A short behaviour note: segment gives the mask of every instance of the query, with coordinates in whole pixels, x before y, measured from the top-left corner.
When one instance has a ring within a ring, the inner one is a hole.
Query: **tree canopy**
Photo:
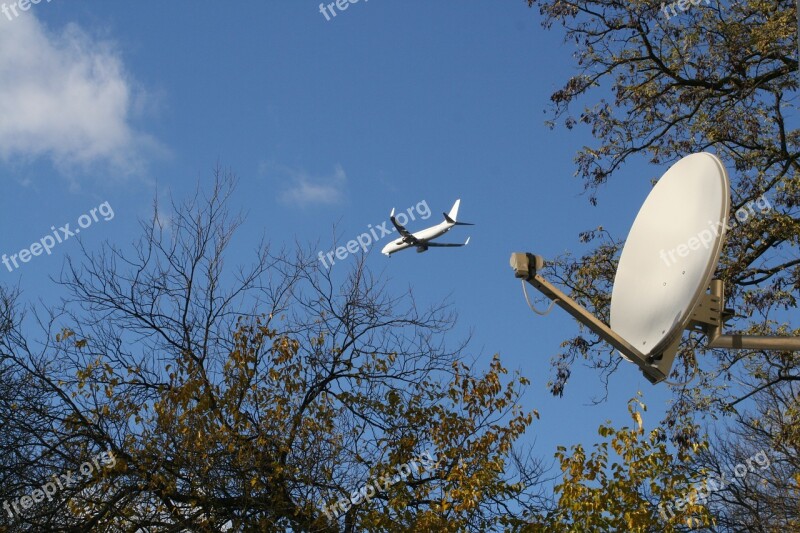
[[[519,375],[510,378],[497,357],[482,371],[466,363],[463,344],[448,350],[444,336],[456,318],[446,305],[419,310],[412,294],[390,295],[359,261],[344,280],[335,280],[304,250],[272,252],[265,244],[257,248],[253,266],[232,271],[223,262],[240,220],[227,209],[234,178],[217,172],[211,191],[175,207],[167,225],[157,207],[132,252],[109,245],[69,263],[60,282],[70,294],[58,311],[38,318],[41,329],[35,345],[15,295],[4,293],[0,350],[2,374],[0,460],[0,499],[18,503],[0,518],[10,532],[29,528],[52,531],[120,530],[131,531],[351,531],[487,529],[520,522],[523,510],[537,507],[538,461],[520,455],[513,444],[533,421],[534,411],[521,409],[517,400],[527,380]],[[57,473],[78,472],[82,464],[105,450],[114,458],[45,501],[26,506],[19,496],[32,494]]]

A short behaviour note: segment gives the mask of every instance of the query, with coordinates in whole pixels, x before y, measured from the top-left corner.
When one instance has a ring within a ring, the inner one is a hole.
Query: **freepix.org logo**
[[[709,0],[677,0],[668,4],[662,1],[661,9],[665,16],[668,20],[677,15],[676,7],[683,11],[687,11],[691,5],[696,6],[700,5],[702,1],[704,1],[707,5],[711,3]]]
[[[695,236],[691,237],[687,242],[679,245],[675,248],[668,250],[660,249],[659,256],[668,267],[673,265],[679,260],[674,256],[687,257],[693,251],[698,250],[701,246],[707,250],[722,228],[722,224],[718,222],[708,221],[708,228],[701,231]],[[767,198],[762,195],[754,201],[750,201],[745,205],[738,209],[735,214],[735,220],[740,224],[746,223],[750,216],[756,215],[755,205],[762,215],[766,213],[773,208]],[[724,224],[727,231],[733,228],[732,223],[728,222]]]
[[[353,240],[348,241],[345,246],[340,246],[324,254],[321,250],[318,253],[318,259],[327,270],[335,263],[334,256],[340,261],[345,259],[349,254],[356,253],[360,248],[363,252],[367,252],[370,246],[387,235],[389,235],[395,231],[394,227],[389,225],[388,220],[376,226],[368,224],[367,232],[363,233]],[[404,226],[410,221],[416,220],[414,212],[420,215],[421,220],[427,220],[431,215],[431,211],[426,201],[424,200],[411,207],[404,212],[400,212],[395,215],[398,224]]]
[[[771,464],[766,450],[761,450],[741,464],[737,464],[732,471],[735,477],[726,479],[726,474],[721,472],[716,478],[710,477],[693,485],[685,496],[666,503],[660,503],[658,507],[659,512],[665,521],[675,517],[674,509],[680,513],[687,505],[706,505],[710,496],[715,492],[721,491],[736,483],[747,475],[756,471],[753,462],[761,470],[768,468]]]
[[[30,494],[14,500],[3,502],[2,507],[11,519],[20,514],[46,499],[51,502],[58,492],[67,488],[71,488],[81,481],[86,481],[102,470],[102,467],[113,468],[117,462],[113,452],[109,450],[94,457],[80,466],[79,473],[68,471],[64,474],[53,475],[52,480],[42,485],[39,489],[33,490]]]
[[[34,257],[44,254],[51,255],[53,249],[56,245],[64,242],[80,233],[81,229],[86,229],[99,220],[98,213],[105,222],[114,219],[114,210],[107,201],[79,217],[77,223],[79,227],[72,229],[69,222],[58,228],[51,226],[52,234],[46,235],[37,241],[33,242],[30,246],[10,255],[2,254],[0,261],[11,272],[20,267],[20,263],[28,263]]]
[[[337,16],[337,9],[342,12],[348,9],[351,4],[357,3],[361,0],[336,0],[335,2],[331,2],[327,4],[323,3],[319,4],[319,12],[325,17],[326,21],[330,21]],[[327,14],[330,10],[331,15]],[[368,0],[364,0],[366,3]]]
[[[20,15],[18,9],[22,11],[28,11],[33,3],[34,6],[44,0],[18,0],[17,2],[13,2],[9,5],[3,2],[0,6],[0,10],[10,22]],[[47,4],[52,0],[46,0]]]
[[[410,475],[415,472],[419,475],[426,471],[435,469],[437,463],[436,459],[427,450],[409,462],[397,467],[397,474],[393,476],[389,475],[382,475],[379,479],[370,481],[358,490],[351,493],[349,498],[345,497],[330,505],[323,507],[323,511],[329,519],[338,518],[340,513],[347,513],[350,508],[362,502],[370,502],[374,496],[381,493],[386,494],[391,487],[400,482],[405,482]]]

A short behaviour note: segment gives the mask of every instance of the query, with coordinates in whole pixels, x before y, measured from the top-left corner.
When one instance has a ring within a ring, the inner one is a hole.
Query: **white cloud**
[[[285,204],[302,206],[315,205],[334,205],[344,202],[344,187],[347,181],[347,176],[341,165],[337,164],[332,175],[326,176],[311,176],[304,171],[282,167],[269,166],[271,170],[277,170],[278,174],[289,182],[288,186],[280,193],[279,200]]]
[[[140,172],[145,152],[158,148],[155,140],[134,130],[131,124],[131,109],[141,96],[133,90],[133,84],[125,72],[119,53],[108,43],[93,39],[73,23],[57,34],[48,30],[29,12],[11,20],[0,16],[0,159],[6,162],[46,157],[62,170],[88,167],[95,164],[109,164],[115,171],[130,173]]]

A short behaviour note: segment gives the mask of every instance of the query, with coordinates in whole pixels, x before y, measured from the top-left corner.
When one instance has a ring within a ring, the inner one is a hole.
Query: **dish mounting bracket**
[[[724,309],[724,281],[715,278],[711,283],[709,289],[695,309],[687,329],[699,330],[706,334],[709,348],[765,350],[792,351],[800,351],[800,337],[775,336],[742,335],[736,334],[728,335],[722,334],[725,321],[733,315],[732,311]]]

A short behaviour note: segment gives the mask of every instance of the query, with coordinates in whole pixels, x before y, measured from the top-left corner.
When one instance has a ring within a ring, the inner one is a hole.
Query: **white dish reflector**
[[[725,168],[715,155],[703,152],[686,156],[674,164],[661,178],[645,200],[634,222],[621,255],[613,287],[610,308],[610,328],[645,355],[658,355],[681,334],[690,320],[692,312],[711,282],[722,249],[730,206],[729,180]]]

